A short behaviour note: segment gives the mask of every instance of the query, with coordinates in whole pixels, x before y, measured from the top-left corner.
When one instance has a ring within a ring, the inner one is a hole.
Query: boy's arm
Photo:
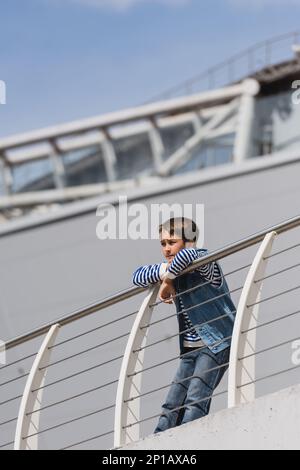
[[[142,266],[135,271],[133,275],[133,284],[140,287],[147,287],[152,284],[156,284],[158,282],[162,281],[162,280],[167,268],[167,262],[158,264]]]
[[[173,279],[176,277],[194,261],[204,256],[208,252],[204,250],[198,250],[194,248],[185,248],[178,253],[174,258],[171,264],[167,270],[165,275],[163,275],[164,278]],[[215,287],[219,287],[222,283],[222,278],[218,263],[217,262],[213,262],[202,266],[196,269],[205,280],[211,282]]]

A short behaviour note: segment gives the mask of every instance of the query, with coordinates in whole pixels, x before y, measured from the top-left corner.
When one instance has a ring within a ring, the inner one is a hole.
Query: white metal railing
[[[170,386],[170,382],[144,390],[142,380],[145,374],[178,360],[180,356],[171,355],[149,366],[145,361],[145,351],[164,344],[167,339],[161,337],[150,341],[146,339],[154,326],[160,330],[162,325],[177,314],[152,319],[152,313],[162,302],[155,302],[159,286],[154,286],[149,291],[139,310],[119,316],[97,326],[87,328],[81,327],[77,334],[58,339],[57,333],[62,334],[66,326],[102,310],[120,305],[145,291],[141,288],[133,287],[100,302],[84,308],[6,343],[5,348],[8,353],[33,341],[37,342],[41,336],[46,335],[41,345],[35,344],[35,351],[10,361],[0,369],[1,378],[0,389],[1,395],[0,410],[15,403],[18,417],[1,413],[0,432],[9,426],[15,428],[15,439],[1,438],[0,448],[10,447],[14,442],[15,449],[37,449],[39,445],[39,436],[51,432],[63,432],[66,426],[80,424],[78,434],[82,434],[83,420],[101,416],[106,413],[115,413],[115,424],[108,427],[108,420],[99,421],[99,433],[91,436],[81,435],[76,442],[66,443],[63,448],[72,448],[85,445],[93,441],[114,437],[115,448],[136,440],[141,436],[141,424],[158,418],[159,404],[155,404],[157,414],[144,417],[141,411],[142,398],[166,389]],[[300,313],[299,309],[262,322],[258,313],[260,306],[275,298],[297,292],[299,285],[294,286],[266,298],[262,298],[262,287],[265,280],[274,278],[300,266],[300,262],[266,275],[267,264],[278,256],[300,247],[300,241],[271,254],[273,243],[282,234],[300,226],[300,215],[274,227],[269,228],[215,252],[196,262],[185,271],[190,272],[199,266],[240,253],[256,244],[262,242],[254,259],[224,274],[226,278],[237,276],[239,281],[237,286],[229,292],[234,295],[240,294],[232,340],[230,362],[220,367],[229,367],[228,389],[215,393],[214,397],[225,397],[228,393],[228,407],[255,399],[255,385],[267,378],[298,369],[298,365],[258,377],[253,359],[267,351],[272,351],[297,339],[291,338],[271,345],[257,351],[256,332],[271,325],[294,318]],[[50,403],[45,401],[44,391],[68,384],[76,379],[98,376],[98,372],[108,366],[110,371],[114,364],[121,372],[107,377],[101,373],[101,382],[77,391],[68,385],[61,398],[57,400],[58,390]],[[83,400],[85,412],[69,419],[41,426],[40,417],[58,407],[62,409],[72,404],[72,413],[76,408],[75,403],[79,398]],[[84,367],[80,369],[78,361],[92,352],[103,351],[107,345],[114,355],[107,358],[101,356],[102,361],[90,364],[83,362]],[[96,409],[86,409],[92,394],[103,390],[111,400]],[[8,377],[4,380],[4,373],[24,362],[30,364],[35,359],[27,371],[16,377]],[[77,341],[89,338],[97,332],[98,342],[93,345],[92,340],[85,349],[71,351],[70,347]],[[7,387],[14,387],[5,400],[1,391]],[[121,334],[117,334],[116,326],[121,324],[127,328]],[[241,272],[249,270],[245,282],[241,282]],[[55,357],[56,351],[61,351],[64,346],[64,356]],[[113,326],[113,337],[107,335],[106,330]],[[53,378],[52,372],[58,368],[62,372]],[[177,338],[181,333],[175,332],[168,339]],[[70,363],[75,364],[75,370],[71,370]],[[101,331],[103,336],[100,342],[98,336]],[[19,382],[21,386],[16,393],[16,386]]]
[[[156,286],[150,289],[149,293],[145,299],[136,318],[128,340],[122,363],[116,400],[115,421],[115,427],[114,446],[117,447],[128,438],[131,441],[138,440],[140,435],[139,430],[139,426],[136,426],[132,429],[126,429],[126,425],[133,419],[138,422],[140,419],[140,403],[138,399],[131,402],[126,402],[134,393],[141,394],[141,374],[135,375],[136,372],[143,369],[144,359],[144,355],[147,337],[147,331],[140,328],[141,326],[150,322],[153,310],[153,303],[155,302],[159,288]]]
[[[120,139],[140,136],[144,136],[149,146],[153,165],[148,172],[148,176],[166,176],[181,160],[185,161],[191,157],[191,151],[203,141],[218,136],[226,135],[236,131],[232,120],[225,126],[224,121],[234,112],[238,112],[238,99],[245,96],[249,102],[259,91],[259,84],[254,80],[246,80],[229,87],[181,98],[144,105],[139,107],[31,132],[6,138],[0,139],[0,170],[6,197],[0,198],[0,209],[13,207],[32,206],[39,203],[60,201],[97,194],[120,187],[129,183],[118,180],[118,158],[115,144]],[[83,149],[99,157],[99,164],[103,158],[105,182],[95,186],[86,185],[80,189],[70,186],[66,192],[66,166],[64,162],[64,156],[71,152]],[[49,190],[39,199],[32,191],[26,194],[13,194],[14,173],[13,169],[28,163],[38,161],[50,162],[53,173],[55,190]],[[180,149],[168,155],[162,135],[163,130],[189,124],[194,130],[192,138],[183,141]],[[244,151],[237,146],[237,160],[245,158]],[[240,124],[248,128],[249,124],[247,116],[239,120]],[[234,107],[226,106],[233,101]],[[247,146],[248,139],[243,136]]]
[[[229,84],[242,79],[247,76],[253,76],[256,72],[264,67],[266,68],[280,61],[286,61],[291,54],[293,49],[297,53],[300,37],[300,30],[296,30],[285,34],[273,37],[265,41],[261,41],[223,61],[209,68],[200,74],[198,74],[152,97],[148,102],[164,99],[169,99],[175,96],[188,95],[197,92]]]
[[[256,329],[258,325],[259,311],[263,282],[262,280],[267,267],[267,258],[272,248],[276,232],[269,232],[263,241],[250,269],[239,301],[232,340],[229,370],[228,389],[228,406],[232,407],[242,403],[252,401],[255,397],[255,383],[253,382],[255,378],[255,356],[251,355],[256,351]],[[247,388],[239,388],[246,380],[251,382]],[[248,356],[243,361],[239,361],[239,357]],[[248,333],[243,334],[244,330]]]
[[[15,450],[29,450],[38,448],[38,436],[37,432],[39,428],[40,409],[42,404],[43,386],[45,382],[47,371],[47,367],[49,363],[51,354],[51,347],[54,343],[60,326],[57,324],[51,327],[36,357],[27,380],[20,407],[16,430],[15,441]],[[28,436],[27,439],[23,439],[23,436]]]

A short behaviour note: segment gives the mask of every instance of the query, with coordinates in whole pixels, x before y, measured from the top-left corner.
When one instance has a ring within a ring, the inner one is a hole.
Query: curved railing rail
[[[1,414],[0,431],[17,427],[14,448],[38,448],[38,436],[52,432],[62,432],[68,426],[81,423],[85,420],[115,412],[115,428],[104,419],[99,421],[100,433],[89,437],[79,435],[77,442],[64,444],[65,449],[89,444],[97,439],[108,439],[115,435],[114,444],[118,447],[140,437],[140,425],[156,418],[158,414],[144,417],[141,411],[141,399],[168,388],[170,383],[154,386],[146,391],[142,385],[142,378],[145,374],[178,360],[180,356],[174,355],[149,365],[144,361],[145,351],[164,343],[166,338],[151,339],[146,342],[147,334],[154,326],[160,331],[162,325],[177,314],[152,319],[152,311],[162,303],[155,301],[159,286],[154,286],[147,294],[140,309],[111,319],[97,326],[81,327],[77,333],[63,337],[67,325],[75,325],[78,319],[82,321],[99,311],[121,305],[124,312],[123,303],[144,292],[144,288],[132,287],[102,301],[83,308],[5,343],[4,347],[8,353],[46,336],[41,346],[36,343],[37,350],[24,353],[0,368],[0,376],[24,362],[29,363],[34,359],[33,365],[17,376],[8,375],[7,380],[1,379],[0,391],[20,384],[17,394],[14,390],[5,400],[1,393],[0,410],[15,404],[17,412],[10,415]],[[238,285],[229,291],[239,299],[236,322],[232,342],[230,364],[228,389],[214,394],[221,399],[228,393],[228,405],[232,406],[254,398],[254,384],[279,373],[273,372],[260,378],[255,371],[253,358],[298,339],[284,340],[257,352],[255,342],[255,331],[271,324],[294,318],[300,313],[299,309],[264,322],[258,322],[258,307],[274,298],[296,291],[300,285],[261,299],[262,281],[296,268],[300,262],[269,275],[265,275],[266,264],[278,254],[299,247],[300,242],[276,253],[270,254],[273,241],[280,235],[300,226],[300,215],[216,251],[194,263],[184,272],[189,272],[209,262],[225,258],[262,242],[254,261],[250,260],[225,274],[226,278],[230,276],[237,277]],[[58,407],[68,407],[79,399],[85,400],[84,413],[56,422],[52,422],[46,427],[40,424],[40,417]],[[98,370],[102,380],[91,387],[83,387],[70,393],[70,383],[87,376],[99,377]],[[106,348],[114,354],[108,358],[103,357],[101,361],[86,363],[89,354]],[[103,390],[110,399],[105,401],[95,410],[89,397]],[[54,400],[46,402],[43,392],[62,386],[66,386],[62,397],[58,399],[60,391],[56,391]],[[90,340],[87,347],[71,352],[71,346],[91,336],[96,335],[96,345]],[[105,368],[110,371],[112,366],[120,368],[120,374],[102,375]],[[9,447],[14,441],[2,438],[0,442],[0,448]],[[241,271],[250,269],[246,282],[241,282]],[[117,324],[125,326],[125,331],[118,335],[115,329]],[[53,342],[59,327],[61,340]],[[186,332],[167,335],[169,340]],[[105,331],[113,327],[113,337]],[[300,366],[295,365],[287,369],[292,371]],[[60,352],[64,346],[63,358]]]
[[[42,401],[43,389],[47,372],[47,367],[49,363],[51,354],[51,347],[54,343],[59,329],[59,325],[53,325],[46,336],[34,362],[27,380],[20,407],[15,438],[15,450],[38,450],[38,437],[36,433],[39,428],[40,409]],[[28,436],[25,440],[24,436]]]
[[[115,420],[115,427],[114,446],[118,447],[128,440],[135,441],[139,439],[139,427],[136,426],[132,429],[126,429],[127,425],[133,418],[136,422],[140,420],[140,401],[136,400],[132,401],[130,398],[134,393],[141,394],[141,374],[136,374],[139,370],[143,370],[144,356],[148,329],[143,330],[141,326],[150,323],[153,310],[153,303],[155,302],[158,292],[158,286],[153,286],[146,297],[136,318],[128,340],[122,363],[119,381],[116,401]]]
[[[232,407],[242,403],[252,401],[255,397],[255,385],[254,381],[256,376],[255,371],[255,356],[251,355],[256,351],[256,329],[258,325],[259,306],[259,302],[261,298],[263,280],[267,266],[267,257],[272,249],[274,238],[278,235],[274,231],[267,234],[261,245],[249,271],[240,299],[236,317],[231,348],[231,352],[229,368],[228,391],[228,406]],[[249,380],[251,382],[247,388],[241,389],[239,386]],[[240,361],[239,358],[247,355],[248,359]],[[247,334],[242,333],[247,330]]]

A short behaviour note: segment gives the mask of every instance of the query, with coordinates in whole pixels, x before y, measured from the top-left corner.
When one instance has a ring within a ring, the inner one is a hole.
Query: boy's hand
[[[161,301],[165,303],[171,304],[173,303],[172,296],[175,296],[176,294],[173,284],[173,280],[167,278],[163,280],[158,294]]]

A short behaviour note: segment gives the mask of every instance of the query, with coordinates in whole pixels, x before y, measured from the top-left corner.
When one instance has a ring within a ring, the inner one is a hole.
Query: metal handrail
[[[248,73],[254,73],[255,69],[253,62],[253,56],[255,52],[265,48],[265,57],[267,58],[268,53],[271,49],[272,45],[290,38],[297,41],[300,35],[300,30],[296,30],[285,34],[277,36],[275,36],[268,40],[258,42],[252,46],[245,49],[244,50],[233,55],[227,59],[209,68],[201,73],[187,79],[174,86],[173,86],[158,94],[152,97],[148,102],[169,97],[170,98],[181,91],[185,93],[192,88],[195,84],[205,80],[210,80],[212,77],[215,78],[215,73],[225,70],[229,70],[229,67],[233,68],[236,63],[242,59],[248,57]],[[271,61],[266,60],[265,66],[271,65]],[[232,83],[232,79],[227,81]],[[231,69],[229,73],[231,74]]]
[[[75,136],[87,132],[101,130],[105,130],[115,126],[132,123],[137,121],[150,120],[156,117],[163,116],[171,116],[175,113],[186,113],[199,107],[206,105],[226,102],[239,96],[243,93],[244,89],[243,84],[236,84],[224,89],[223,88],[196,94],[192,96],[175,98],[171,100],[156,102],[106,114],[41,129],[0,139],[0,152],[8,150],[39,143],[49,142],[66,137]],[[99,136],[99,139],[93,142],[94,146],[102,140]],[[49,154],[44,152],[46,159]]]
[[[62,326],[66,325],[80,319],[111,306],[135,296],[146,291],[141,287],[131,287],[127,289],[89,306],[84,307],[72,313],[46,324],[23,335],[19,336],[4,343],[4,348],[7,350],[31,340],[47,333],[51,327],[55,324]],[[275,231],[279,234],[300,226],[300,215],[286,221],[265,229],[256,233],[237,242],[228,245],[223,248],[214,251],[210,254],[194,262],[182,274],[190,272],[199,267],[211,262],[224,258],[256,244],[262,241],[269,232]]]

